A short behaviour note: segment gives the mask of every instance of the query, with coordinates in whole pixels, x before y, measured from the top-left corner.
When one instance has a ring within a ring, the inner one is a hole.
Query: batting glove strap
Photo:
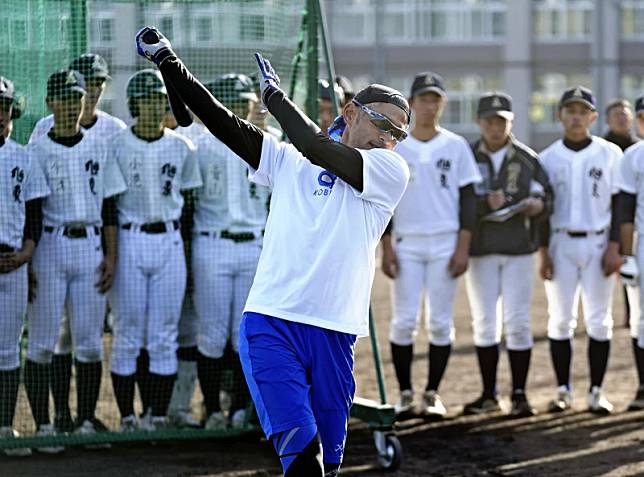
[[[135,40],[138,54],[153,62],[158,66],[170,57],[177,57],[172,50],[169,40],[154,27],[143,27],[137,34]]]

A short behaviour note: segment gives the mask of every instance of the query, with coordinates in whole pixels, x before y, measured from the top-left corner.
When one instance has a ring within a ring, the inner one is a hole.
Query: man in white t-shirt
[[[240,359],[263,428],[279,455],[286,476],[336,476],[343,457],[349,411],[354,396],[353,356],[356,337],[368,335],[368,308],[375,267],[375,248],[405,189],[410,174],[403,158],[391,150],[405,135],[409,117],[409,104],[400,92],[381,85],[371,85],[359,92],[351,103],[345,105],[334,126],[342,142],[331,140],[279,89],[279,79],[268,62],[257,53],[263,102],[293,142],[285,144],[231,113],[192,76],[171,49],[169,41],[152,28],[146,27],[136,35],[138,53],[156,63],[164,76],[185,103],[217,137],[250,166],[250,180],[273,189],[263,248],[240,328]]]

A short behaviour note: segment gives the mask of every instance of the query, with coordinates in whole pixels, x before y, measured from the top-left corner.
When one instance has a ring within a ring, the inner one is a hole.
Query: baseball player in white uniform
[[[382,271],[393,280],[392,317],[389,336],[393,360],[400,391],[400,399],[397,405],[397,413],[409,412],[414,405],[411,372],[414,335],[416,331],[422,302],[426,302],[426,326],[430,340],[428,381],[423,395],[421,412],[429,418],[441,418],[447,412],[437,391],[446,367],[454,337],[453,310],[457,279],[467,268],[471,235],[475,224],[476,206],[473,184],[482,180],[469,145],[465,139],[439,126],[439,120],[447,99],[442,77],[430,72],[416,75],[411,88],[410,103],[415,118],[414,127],[408,138],[396,147],[396,151],[403,156],[410,170],[410,182],[394,214],[392,235],[388,230],[382,238]]]
[[[83,78],[76,70],[60,70],[49,77],[47,84],[47,103],[54,115],[54,126],[47,134],[30,143],[29,150],[44,172],[51,194],[43,203],[43,235],[34,254],[32,263],[37,282],[36,294],[29,312],[29,338],[25,368],[25,385],[39,435],[49,435],[57,431],[50,425],[48,403],[51,364],[64,306],[69,314],[75,354],[77,401],[78,405],[76,432],[92,433],[105,428],[94,416],[101,381],[103,349],[102,334],[106,302],[105,294],[112,284],[116,255],[116,210],[112,197],[125,190],[125,182],[116,164],[111,160],[106,142],[101,138],[84,136],[79,125],[85,94]],[[101,233],[105,238],[105,252],[101,245]]]
[[[141,389],[142,383],[138,383],[145,406],[149,406],[149,417],[140,423],[143,429],[153,430],[166,424],[166,416],[177,370],[177,334],[187,275],[180,221],[184,201],[181,191],[201,187],[201,178],[192,143],[183,137],[166,128],[162,124],[167,104],[167,91],[157,70],[141,70],[130,78],[127,88],[128,104],[132,115],[136,120],[135,125],[113,137],[113,153],[128,185],[128,191],[118,197],[119,231],[119,262],[111,298],[114,320],[111,365],[113,387],[122,419],[121,430],[126,431],[134,429],[137,424],[133,406],[137,361],[143,347],[147,353],[147,375],[149,390]]]
[[[20,377],[20,342],[27,305],[28,288],[27,265],[40,238],[42,230],[42,199],[49,195],[49,189],[39,164],[23,147],[5,137],[9,135],[10,123],[21,114],[14,109],[16,99],[13,83],[0,75],[0,305],[2,321],[2,332],[0,336],[0,439],[20,437],[13,427]],[[28,448],[7,449],[2,450],[7,456],[28,456],[32,451]]]
[[[540,274],[544,280],[548,303],[548,334],[552,359],[558,386],[555,399],[550,404],[550,411],[563,411],[571,407],[570,372],[572,353],[572,339],[576,325],[578,305],[581,298],[588,337],[588,353],[590,376],[588,407],[591,412],[602,414],[610,413],[614,406],[603,396],[601,387],[607,365],[613,325],[611,310],[615,273],[621,264],[619,252],[619,215],[616,210],[618,187],[616,170],[622,154],[617,146],[589,133],[589,128],[597,117],[594,96],[589,89],[578,85],[565,91],[560,99],[558,115],[564,130],[564,136],[538,155],[552,184],[554,195],[553,212],[541,235],[542,243],[539,248]]]
[[[222,411],[219,399],[221,376],[224,366],[224,351],[229,338],[234,352],[232,358],[234,390],[230,412],[230,423],[234,429],[246,424],[249,397],[239,359],[239,325],[244,307],[255,273],[262,247],[263,233],[268,212],[269,189],[248,180],[248,167],[237,155],[211,134],[200,136],[196,143],[197,155],[204,184],[198,193],[195,210],[192,247],[193,298],[199,322],[198,347],[198,373],[206,411],[206,429],[224,429],[228,422]],[[252,102],[258,101],[252,80],[245,75],[227,74],[206,85],[210,92],[240,118],[248,118]]]
[[[69,69],[78,71],[84,78],[86,93],[84,106],[80,121],[81,129],[85,137],[94,137],[105,140],[126,127],[124,122],[117,118],[98,109],[98,104],[110,78],[108,68],[104,59],[97,54],[85,53],[74,60],[69,64]],[[74,426],[69,407],[70,382],[72,371],[72,343],[70,326],[68,317],[65,312],[61,323],[60,336],[56,345],[55,352],[52,362],[51,389],[55,410],[54,425],[59,432],[70,432]],[[54,120],[53,115],[49,115],[37,121],[30,138],[30,143],[48,133],[53,126]]]
[[[465,277],[466,285],[473,318],[473,333],[484,390],[479,398],[464,407],[465,414],[478,414],[500,410],[496,389],[496,376],[502,332],[504,327],[512,377],[511,417],[530,417],[536,412],[528,402],[525,390],[533,342],[530,315],[533,288],[534,254],[537,248],[536,232],[539,221],[547,220],[551,210],[552,192],[546,175],[534,152],[515,138],[511,132],[513,117],[511,97],[501,92],[485,93],[478,101],[477,120],[482,137],[471,146],[484,181],[474,187],[477,194],[477,223],[472,240],[470,265]]]

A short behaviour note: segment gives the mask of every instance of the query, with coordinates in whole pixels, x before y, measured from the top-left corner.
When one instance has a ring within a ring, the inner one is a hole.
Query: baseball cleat
[[[107,427],[99,420],[97,418],[93,418],[88,420],[84,420],[74,431],[75,434],[84,435],[92,435],[98,432],[104,432],[108,431]],[[108,443],[100,443],[98,444],[89,444],[85,445],[85,448],[90,449],[108,449],[112,446]]]
[[[482,395],[476,400],[465,405],[463,411],[463,415],[472,415],[485,414],[500,411],[501,409],[498,401],[496,397],[492,396],[493,397]]]
[[[562,412],[567,410],[571,408],[572,404],[572,395],[570,391],[567,386],[563,385],[557,388],[557,393],[555,399],[550,402],[548,406],[548,412]]]
[[[54,427],[57,433],[69,433],[74,432],[76,426],[70,414],[68,413],[63,413],[63,414],[55,416],[54,421]]]
[[[200,424],[198,420],[193,417],[191,413],[183,411],[179,411],[171,414],[168,417],[170,424],[175,427],[184,428],[199,428]]]
[[[231,429],[242,429],[246,427],[248,423],[249,417],[249,413],[247,409],[243,408],[237,410],[232,413],[231,422]]]
[[[515,392],[511,397],[511,407],[510,416],[514,418],[530,417],[536,415],[537,411],[531,406],[526,397],[525,393],[521,392]]]
[[[135,432],[139,428],[137,419],[135,415],[130,415],[121,419],[121,423],[120,425],[119,432],[122,433]]]
[[[399,415],[412,412],[414,408],[414,397],[413,390],[409,389],[401,391],[400,396],[398,403],[394,406],[396,415]]]
[[[597,414],[604,415],[610,414],[613,410],[614,406],[604,397],[599,386],[593,386],[588,396],[588,410],[593,413]]]
[[[629,404],[628,409],[630,411],[635,411],[644,409],[644,385],[640,385],[638,389],[635,397],[633,401]]]
[[[227,429],[228,424],[226,416],[222,412],[218,411],[220,412],[215,412],[210,415],[206,422],[204,426],[206,430],[223,430]]]
[[[442,419],[446,413],[446,409],[440,397],[435,390],[427,390],[423,395],[421,406],[421,411],[424,416],[431,419]]]
[[[31,456],[32,453],[30,448],[3,448],[2,451],[6,456],[11,457],[26,457]],[[0,427],[0,439],[12,439],[20,437],[19,433],[10,427],[6,426],[7,427]]]
[[[49,424],[39,426],[36,437],[56,437],[57,433],[53,425]],[[57,454],[62,452],[66,449],[62,446],[58,445],[50,445],[48,446],[43,446],[35,448],[39,452],[47,454]]]

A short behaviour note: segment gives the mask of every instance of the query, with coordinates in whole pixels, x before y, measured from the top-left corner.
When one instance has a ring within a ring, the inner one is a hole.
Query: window
[[[244,15],[239,18],[240,22],[240,37],[242,41],[264,41],[264,17],[261,15]]]
[[[103,47],[112,44],[114,40],[114,19],[110,13],[101,13],[96,15],[91,19],[90,38],[90,42],[97,47]]]
[[[533,0],[533,26],[534,34],[537,39],[548,41],[569,40],[588,41],[592,32],[593,12],[593,0]]]
[[[641,74],[623,74],[620,80],[620,95],[621,97],[630,101],[634,104],[637,98],[644,93],[644,79]]]
[[[644,1],[640,0],[623,0],[621,6],[621,21],[623,38],[628,39],[633,39],[644,38]]]
[[[530,114],[531,121],[536,124],[537,129],[547,130],[556,129],[557,125],[556,115],[560,98],[566,88],[576,85],[580,85],[592,88],[591,74],[585,73],[567,75],[562,73],[546,73],[537,77],[534,83],[534,89],[532,95]]]
[[[477,131],[475,122],[476,112],[480,95],[487,91],[502,89],[502,80],[496,76],[484,77],[477,74],[470,74],[459,77],[450,76],[446,78],[446,86],[448,98],[448,102],[442,116],[441,123],[446,127],[462,133]]]
[[[213,24],[212,22],[212,18],[208,17],[200,17],[195,20],[195,27],[196,40],[200,42],[205,41],[211,41],[213,37],[213,33],[212,28]]]

